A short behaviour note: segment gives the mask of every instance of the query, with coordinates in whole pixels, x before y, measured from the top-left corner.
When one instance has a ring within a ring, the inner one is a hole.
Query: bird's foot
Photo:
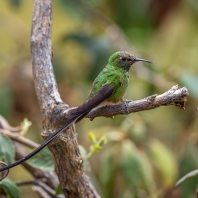
[[[128,103],[129,103],[133,100],[127,100],[127,99],[123,102],[125,102],[125,107],[126,109],[124,114],[129,114],[130,112],[129,111],[129,107]]]
[[[64,114],[65,112],[65,118],[67,119],[71,119],[71,114],[72,110],[78,108],[76,107],[70,107],[72,108],[67,108],[69,109],[65,110]]]

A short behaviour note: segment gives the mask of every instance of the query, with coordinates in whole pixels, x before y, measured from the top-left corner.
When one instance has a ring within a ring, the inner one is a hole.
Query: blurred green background
[[[100,195],[105,198],[127,198],[131,197],[146,198],[190,198],[195,196],[198,177],[192,177],[181,184],[178,188],[174,188],[176,181],[190,171],[198,168],[198,133],[197,115],[198,85],[198,9],[197,0],[168,0],[164,1],[152,0],[60,0],[54,1],[52,34],[53,50],[53,64],[60,93],[63,100],[71,106],[77,106],[85,101],[91,87],[93,80],[106,64],[109,56],[114,52],[120,50],[131,52],[141,57],[153,61],[152,65],[142,65],[138,63],[130,70],[131,79],[126,98],[133,100],[141,99],[150,95],[163,93],[174,85],[184,86],[188,88],[190,95],[184,112],[174,106],[161,107],[150,111],[146,111],[126,116],[117,116],[113,119],[97,118],[91,122],[86,118],[76,125],[79,143],[87,149],[89,149],[90,142],[87,134],[92,131],[98,138],[105,134],[108,142],[99,153],[95,154],[90,160],[92,170],[87,173]],[[0,5],[0,114],[6,118],[12,126],[18,126],[26,116],[33,124],[26,136],[37,142],[42,143],[40,135],[42,129],[40,112],[34,90],[31,64],[30,41],[32,6],[32,1],[20,0],[1,0]],[[20,167],[11,170],[10,178],[16,181],[23,181],[30,180],[31,176]],[[20,187],[23,197],[38,197],[29,187]]]

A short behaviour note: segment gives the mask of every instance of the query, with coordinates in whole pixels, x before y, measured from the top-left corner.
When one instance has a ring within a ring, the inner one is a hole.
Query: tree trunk
[[[52,49],[51,36],[52,14],[52,10],[53,0],[34,0],[31,40],[32,64],[33,74],[36,93],[40,107],[42,116],[43,130],[42,135],[44,139],[46,138],[63,124],[65,120],[65,113],[69,106],[61,100],[57,87],[52,64]],[[64,194],[66,198],[84,197],[82,198],[91,197],[100,197],[97,193],[84,172],[83,165],[83,161],[79,150],[75,128],[73,125],[64,131],[53,140],[48,146],[53,155],[55,166],[55,170],[58,176]]]

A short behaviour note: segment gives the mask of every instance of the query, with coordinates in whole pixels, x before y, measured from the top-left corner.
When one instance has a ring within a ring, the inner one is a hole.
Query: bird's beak
[[[136,58],[135,61],[140,61],[144,62],[153,63],[151,61],[139,58]]]

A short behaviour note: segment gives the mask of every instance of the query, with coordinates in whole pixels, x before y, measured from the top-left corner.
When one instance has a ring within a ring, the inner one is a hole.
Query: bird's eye
[[[127,61],[131,61],[130,57],[129,59],[128,57]]]
[[[124,61],[127,59],[124,57],[122,57],[121,60]]]

